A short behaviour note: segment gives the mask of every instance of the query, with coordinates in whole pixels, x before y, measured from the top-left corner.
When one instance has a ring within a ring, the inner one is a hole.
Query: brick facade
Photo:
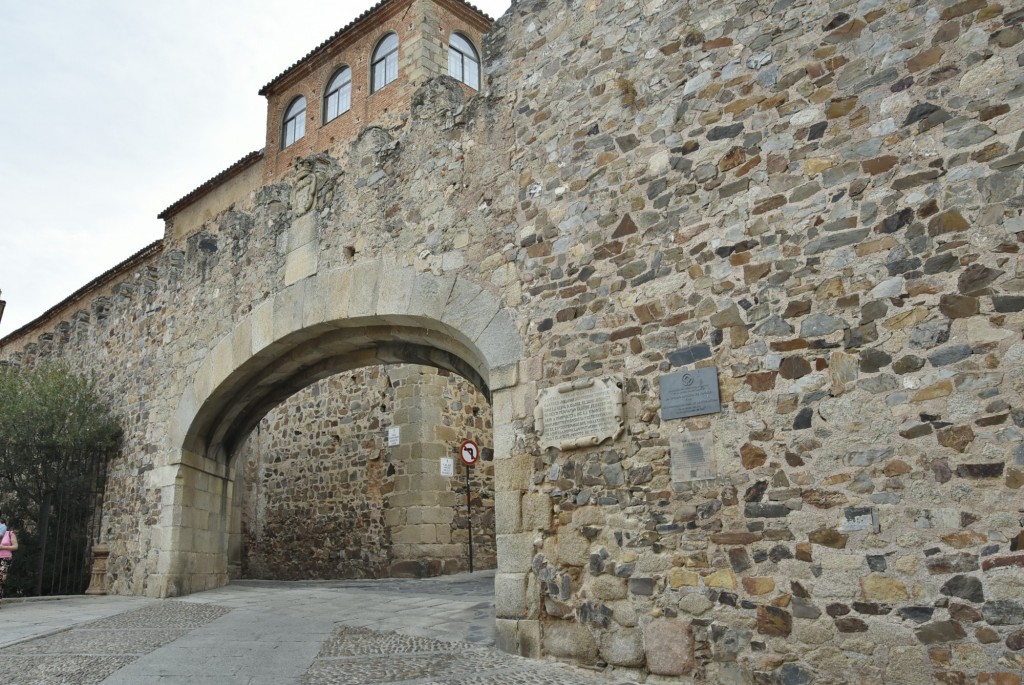
[[[406,0],[384,4],[320,47],[262,90],[268,101],[267,130],[263,179],[265,183],[273,182],[289,171],[295,160],[323,151],[344,158],[348,144],[369,125],[392,129],[404,126],[411,108],[411,98],[416,89],[430,78],[448,73],[447,48],[448,36],[455,30],[469,38],[481,54],[483,36],[490,24],[486,17],[455,0]],[[399,38],[399,64],[398,79],[371,93],[371,59],[376,46],[391,32]],[[351,109],[328,122],[324,122],[324,99],[329,81],[346,64],[352,71]],[[282,123],[287,108],[299,95],[306,98],[305,137],[282,149]]]

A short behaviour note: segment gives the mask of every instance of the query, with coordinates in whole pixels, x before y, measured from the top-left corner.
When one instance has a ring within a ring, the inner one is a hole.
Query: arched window
[[[382,39],[378,44],[373,53],[371,68],[371,92],[376,92],[396,79],[398,74],[398,53],[399,43],[397,34],[391,33]]]
[[[306,101],[304,97],[300,96],[292,101],[285,113],[282,131],[282,148],[289,146],[304,136],[305,129],[306,107]]]
[[[452,33],[449,39],[449,75],[475,89],[480,89],[480,62],[478,54],[470,41],[460,34]]]
[[[350,109],[351,105],[351,69],[346,66],[338,70],[328,83],[324,105],[324,111],[323,122],[326,123],[336,118]]]

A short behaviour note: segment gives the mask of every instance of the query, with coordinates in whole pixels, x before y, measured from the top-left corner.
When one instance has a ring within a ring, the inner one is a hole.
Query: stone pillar
[[[85,593],[87,595],[103,595],[107,594],[105,579],[108,559],[110,551],[106,545],[98,544],[93,546],[92,550],[93,554],[93,560],[90,584]]]
[[[393,427],[399,430],[400,444],[391,448],[392,462],[396,469],[395,486],[387,515],[393,546],[393,560],[389,575],[403,577],[433,576],[458,571],[458,560],[469,552],[463,546],[453,542],[451,537],[457,494],[451,491],[448,477],[440,475],[440,458],[453,455],[452,444],[454,438],[442,424],[445,380],[432,369],[412,366],[400,366],[390,370],[396,389]]]
[[[415,29],[411,34],[406,42],[406,48],[409,58],[405,65],[410,83],[415,87],[440,74],[447,73],[447,70],[439,71],[437,54],[440,49],[436,33],[438,24],[437,9],[432,0],[421,0],[413,5]]]
[[[531,570],[535,551],[534,542],[539,532],[550,527],[552,514],[550,499],[544,494],[528,494],[532,483],[533,461],[530,453],[515,453],[512,427],[515,423],[524,419],[528,410],[532,415],[532,383],[493,392],[492,403],[495,431],[495,488],[498,567],[495,582],[496,624],[496,646],[504,651],[534,658],[539,658],[542,634],[539,618],[540,596],[535,577]]]
[[[228,575],[230,579],[242,578],[242,570],[243,543],[242,536],[242,518],[244,499],[244,490],[246,463],[246,458],[235,455],[233,463],[229,472],[231,479],[228,484],[230,491],[230,514],[227,544],[227,553]],[[256,438],[260,439],[257,433]]]

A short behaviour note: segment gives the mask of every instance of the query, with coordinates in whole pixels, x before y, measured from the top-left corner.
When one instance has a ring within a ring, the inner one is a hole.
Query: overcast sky
[[[0,324],[0,337],[26,324],[82,286],[164,234],[156,214],[245,155],[264,146],[266,99],[256,94],[260,88],[373,4],[377,0],[88,0],[33,0],[5,3],[0,21],[0,90],[4,95],[0,118],[0,298],[8,302]],[[476,0],[472,3],[495,19],[504,14],[511,0]]]

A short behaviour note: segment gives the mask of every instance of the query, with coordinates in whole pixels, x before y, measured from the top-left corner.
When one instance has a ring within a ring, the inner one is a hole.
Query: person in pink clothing
[[[18,549],[18,542],[15,532],[8,527],[0,540],[0,600],[3,600],[8,573],[13,557],[13,552]],[[8,523],[6,517],[0,517],[0,523],[6,527]]]

